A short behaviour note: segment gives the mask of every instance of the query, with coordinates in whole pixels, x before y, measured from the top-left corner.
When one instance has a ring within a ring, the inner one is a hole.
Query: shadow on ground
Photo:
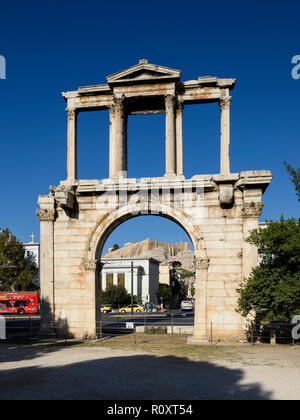
[[[46,346],[19,346],[7,345],[0,347],[1,400],[11,399],[85,400],[89,399],[100,400],[220,400],[264,400],[271,399],[272,394],[263,390],[258,383],[246,384],[241,383],[244,377],[243,371],[239,369],[231,369],[206,362],[198,362],[176,357],[158,357],[146,354],[121,356],[117,353],[107,348],[98,348],[80,347],[75,348]]]

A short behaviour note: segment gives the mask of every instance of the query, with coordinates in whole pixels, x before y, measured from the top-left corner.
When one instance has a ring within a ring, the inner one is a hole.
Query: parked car
[[[101,313],[106,313],[104,314],[111,312],[111,308],[112,310],[111,306],[107,305],[101,305]]]
[[[189,299],[188,299],[181,301],[181,310],[184,311],[190,310],[194,310],[194,304],[193,300]]]
[[[136,304],[134,304],[133,307],[133,312],[136,313],[140,313],[144,311],[144,307],[140,305]],[[129,306],[123,307],[119,309],[119,312],[124,314],[125,313],[131,313],[131,303]]]

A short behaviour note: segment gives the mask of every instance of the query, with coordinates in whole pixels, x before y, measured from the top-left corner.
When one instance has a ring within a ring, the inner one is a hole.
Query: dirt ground
[[[30,345],[24,344],[0,344],[0,367],[1,387],[0,400],[26,399],[33,400],[46,399],[50,400],[67,399],[124,400],[261,400],[300,400],[300,347],[260,345],[252,346],[248,345],[228,346],[187,346],[185,337],[177,337],[172,344],[169,337],[149,337],[142,334],[135,338],[137,344],[128,337],[121,337],[110,340],[106,340],[104,344],[92,343],[47,343]]]

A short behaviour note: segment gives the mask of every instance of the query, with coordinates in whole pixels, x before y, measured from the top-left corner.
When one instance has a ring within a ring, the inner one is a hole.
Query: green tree
[[[263,256],[260,266],[254,268],[249,278],[244,281],[239,290],[240,296],[238,303],[238,310],[245,316],[249,314],[252,310],[263,310],[265,319],[276,319],[289,321],[294,315],[300,314],[300,227],[299,220],[293,219],[285,220],[282,216],[279,222],[269,221],[267,228],[253,231],[247,241],[258,247]]]
[[[291,181],[293,182],[296,190],[297,198],[298,196],[298,201],[300,201],[300,169],[295,169],[290,165],[285,162],[284,161],[284,165],[285,165],[290,176]]]
[[[118,244],[114,244],[112,248],[112,251],[115,251],[121,248],[119,246]]]
[[[176,271],[181,275],[181,279],[190,278],[188,277],[193,277],[195,273],[192,271],[182,268],[175,268]]]
[[[131,295],[127,292],[126,288],[121,285],[111,285],[107,290],[102,292],[101,297],[102,304],[107,304],[123,306],[127,305],[131,303]]]
[[[295,315],[300,315],[300,219],[297,220],[293,218],[286,220],[282,216],[279,222],[269,221],[267,228],[253,231],[247,241],[257,247],[263,256],[261,264],[257,267],[253,269],[248,279],[244,280],[239,289],[240,297],[238,301],[238,309],[245,317],[252,311],[263,311],[265,319],[276,319],[289,321]],[[284,162],[291,179],[295,186],[297,197],[300,202],[300,169],[295,170],[292,166]]]
[[[10,231],[7,229],[4,231],[0,230],[0,291],[17,291],[34,290],[37,288],[33,283],[33,278],[38,270],[36,264],[29,259],[25,259],[25,250],[21,242],[17,241],[16,237],[12,235]]]
[[[168,304],[169,303],[171,302],[172,298],[172,291],[169,285],[165,284],[159,284],[158,299],[163,298],[163,302]]]

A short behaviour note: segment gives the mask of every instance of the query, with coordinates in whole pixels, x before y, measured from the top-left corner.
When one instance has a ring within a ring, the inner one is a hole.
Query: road
[[[162,313],[161,312],[134,314],[133,316],[130,314],[101,314],[101,321],[103,330],[118,329],[126,329],[126,322],[135,322],[136,327],[141,326],[163,327],[170,326],[173,318],[173,326],[193,326],[194,322],[194,312],[188,312],[182,313],[179,309]],[[26,336],[35,336],[40,328],[40,315],[23,316],[5,315],[7,330],[7,337]]]
[[[179,310],[174,311],[170,311],[163,313],[158,312],[154,313],[128,314],[102,314],[101,319],[103,328],[112,327],[121,328],[126,326],[126,322],[135,322],[136,326],[150,326],[163,327],[170,326],[173,318],[173,326],[194,326],[194,312],[187,312],[183,313]]]

